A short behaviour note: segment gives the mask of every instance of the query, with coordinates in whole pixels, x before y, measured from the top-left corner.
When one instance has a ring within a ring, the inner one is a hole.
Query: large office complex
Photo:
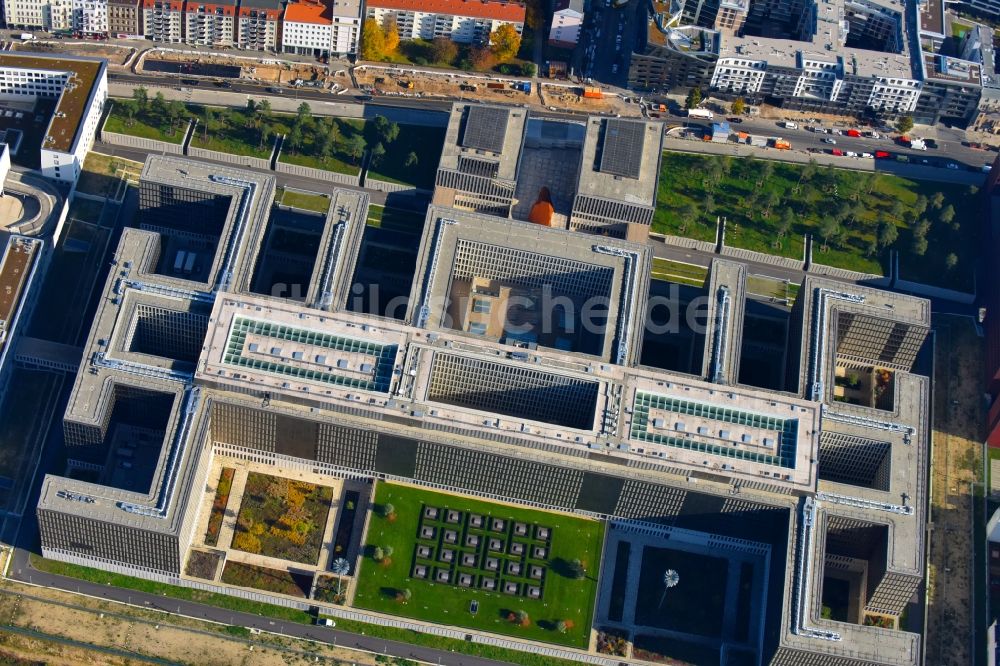
[[[0,57],[0,99],[18,102],[33,103],[40,112],[49,114],[49,119],[40,148],[40,172],[47,177],[75,184],[85,157],[93,145],[107,96],[106,61],[80,57],[3,53]]]
[[[889,118],[911,114],[917,122],[933,123],[943,118],[965,123],[976,117],[982,100],[992,101],[996,84],[991,41],[978,25],[952,40],[951,19],[942,2],[905,3],[900,0],[837,0],[830,2],[783,0],[753,0],[734,3],[690,0],[676,3],[653,2],[648,33],[632,57],[628,84],[642,90],[700,87],[726,97],[740,96],[752,103],[767,103],[794,109],[847,114],[874,112]]]
[[[226,460],[334,479],[392,479],[606,520],[611,540],[650,538],[656,544],[697,541],[742,559],[753,573],[752,631],[720,637],[721,654],[740,653],[752,663],[798,666],[916,665],[921,663],[921,637],[894,627],[923,581],[929,386],[923,349],[931,312],[925,300],[808,276],[793,307],[779,307],[748,293],[746,265],[717,258],[700,288],[703,330],[674,332],[651,325],[662,302],[650,291],[648,246],[629,241],[628,224],[644,225],[660,146],[644,122],[596,119],[576,124],[533,120],[522,110],[460,104],[453,112],[434,201],[427,211],[408,307],[395,319],[350,310],[368,210],[367,194],[334,188],[327,213],[289,222],[288,211],[274,205],[275,182],[271,176],[174,157],[150,156],[141,174],[139,227],[124,230],[98,306],[62,424],[68,459],[63,473],[46,475],[37,508],[43,552],[47,557],[204,589],[235,592],[220,582],[193,581],[184,564],[205,531],[209,472]],[[275,230],[308,230],[300,294],[279,298],[271,287],[289,264]],[[606,590],[598,598],[594,619],[604,628],[641,626],[642,617],[613,610]],[[637,587],[640,575],[607,543],[601,578],[622,567],[624,585]],[[575,156],[575,168],[558,182],[545,176],[551,161]],[[759,333],[761,318],[781,322],[783,345]],[[867,626],[872,614],[886,619],[882,626]],[[539,201],[550,223],[539,223]]]
[[[551,122],[531,117],[525,109],[458,103],[452,109],[436,180],[434,200],[437,204],[558,227],[644,241],[652,220],[662,141],[662,126],[654,122],[615,118],[591,118],[584,124]]]

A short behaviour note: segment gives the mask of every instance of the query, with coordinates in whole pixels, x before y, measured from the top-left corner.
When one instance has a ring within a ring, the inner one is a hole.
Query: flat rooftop
[[[515,180],[529,111],[523,108],[464,103],[455,103],[452,107],[438,168],[474,173],[466,165],[473,162],[477,164],[487,163],[492,165],[493,178],[511,181]],[[477,167],[474,174],[482,175]]]
[[[42,148],[67,153],[72,152],[86,112],[90,105],[99,82],[105,76],[106,64],[105,60],[59,56],[50,56],[38,54],[26,55],[3,52],[0,56],[0,67],[4,68],[52,72],[69,75],[69,79],[63,88],[48,127]]]
[[[590,196],[646,206],[654,206],[662,140],[662,124],[650,121],[593,117],[588,119],[577,191],[578,196]]]
[[[979,64],[956,58],[924,52],[923,54],[926,78],[973,85],[980,85],[982,70]]]
[[[865,0],[865,4],[883,8],[900,14],[902,36],[900,53],[845,47],[847,36],[844,20],[846,6],[851,4],[851,0],[830,0],[816,3],[817,15],[816,31],[811,41],[753,36],[740,36],[721,35],[720,58],[740,58],[763,61],[773,66],[798,67],[801,59],[829,63],[842,59],[845,73],[871,77],[914,78],[913,66],[910,60],[906,18],[903,4],[898,0]]]
[[[0,265],[0,330],[8,329],[22,297],[22,292],[32,264],[39,248],[39,242],[14,236],[8,239]]]

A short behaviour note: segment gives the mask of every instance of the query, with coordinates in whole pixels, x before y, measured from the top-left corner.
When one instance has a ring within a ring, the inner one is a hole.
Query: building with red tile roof
[[[366,4],[366,18],[373,18],[383,25],[391,18],[395,19],[400,38],[406,40],[418,38],[428,40],[442,36],[448,37],[457,42],[469,43],[486,42],[490,34],[503,24],[512,24],[520,35],[523,28],[526,9],[523,3],[489,0],[369,0]]]

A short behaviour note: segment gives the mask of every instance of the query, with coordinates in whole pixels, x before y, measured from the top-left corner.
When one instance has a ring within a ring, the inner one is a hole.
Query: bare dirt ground
[[[530,107],[551,106],[563,110],[635,116],[642,115],[636,104],[626,104],[617,96],[610,96],[600,100],[582,98],[580,87],[572,88],[541,83],[541,92],[533,90],[530,94],[513,88],[509,79],[488,79],[487,75],[445,70],[434,72],[408,69],[404,66],[366,66],[355,68],[354,75],[359,86],[370,86],[379,94],[390,96],[436,96],[475,101],[525,105]],[[504,85],[502,89],[486,87],[490,83]]]
[[[279,63],[263,60],[255,62],[246,58],[236,58],[221,54],[182,52],[162,52],[158,51],[143,58],[143,64],[152,60],[240,66],[242,70],[241,78],[272,83],[287,84],[296,80],[309,81],[333,81],[333,75],[329,73],[326,66],[307,63],[293,63],[287,62]]]
[[[929,545],[930,552],[928,625],[926,635],[927,663],[942,666],[966,666],[974,662],[971,651],[973,619],[970,612],[972,598],[973,508],[972,482],[976,481],[982,455],[984,417],[981,396],[983,357],[983,343],[970,319],[935,315],[934,326],[937,333],[935,352],[935,390],[932,474],[931,520],[933,524]]]
[[[120,47],[97,43],[91,44],[62,41],[48,41],[42,40],[20,43],[15,43],[15,49],[19,51],[25,51],[47,53],[59,53],[107,59],[110,66],[122,66],[135,50],[128,47]]]
[[[0,590],[0,656],[5,648],[11,648],[20,657],[52,664],[118,664],[141,663],[143,656],[202,666],[226,666],[236,664],[263,666],[304,665],[308,663],[349,663],[368,666],[376,663],[373,655],[267,634],[237,636],[228,633],[224,626],[47,589],[21,585],[7,581]],[[5,626],[52,635],[53,643],[4,631]],[[105,650],[113,650],[136,658],[125,658]]]

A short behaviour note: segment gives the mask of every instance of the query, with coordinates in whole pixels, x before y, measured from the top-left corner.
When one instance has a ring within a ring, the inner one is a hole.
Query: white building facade
[[[104,35],[108,34],[108,0],[73,0],[72,18],[73,30],[86,35],[92,35],[97,34]]]
[[[471,2],[463,0],[370,0],[366,5],[366,18],[373,18],[384,26],[391,19],[395,19],[400,40],[420,39],[431,40],[437,37],[446,37],[460,43],[486,43],[493,32],[504,24],[512,24],[519,35],[522,31],[525,17],[525,6],[517,3],[486,0]]]
[[[578,43],[585,15],[583,4],[583,0],[557,0],[548,39],[550,43],[560,46],[573,47]]]
[[[0,54],[0,100],[30,101],[39,98],[58,99],[42,142],[40,154],[40,170],[44,176],[75,184],[81,170],[84,159],[93,146],[108,92],[106,62],[102,60],[81,59],[62,56],[54,58]],[[84,63],[66,66],[67,59]]]

